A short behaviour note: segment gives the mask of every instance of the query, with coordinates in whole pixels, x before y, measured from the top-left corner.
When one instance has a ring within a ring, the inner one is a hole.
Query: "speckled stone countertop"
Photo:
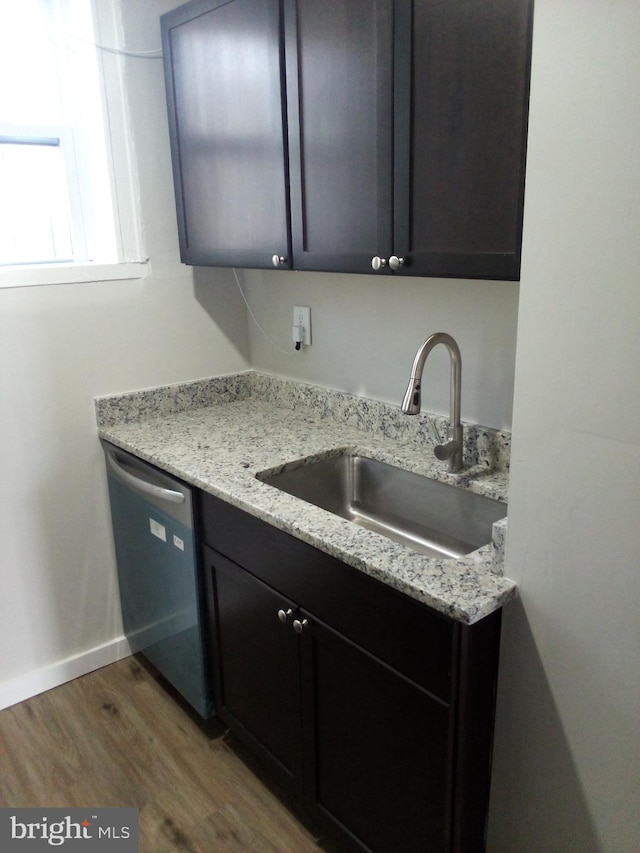
[[[458,475],[449,474],[444,463],[436,462],[426,426],[430,417],[440,426],[447,422],[430,414],[404,417],[396,406],[250,371],[243,373],[95,399],[99,436],[277,527],[459,621],[472,624],[506,603],[515,593],[515,583],[502,575],[506,519],[495,524],[493,542],[459,559],[433,559],[261,482],[255,475],[273,473],[301,459],[319,458],[338,449],[355,452],[506,501],[510,434],[465,423],[465,469]]]

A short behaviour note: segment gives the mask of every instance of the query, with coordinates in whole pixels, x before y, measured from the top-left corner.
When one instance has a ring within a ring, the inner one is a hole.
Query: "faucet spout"
[[[419,348],[414,359],[409,382],[401,406],[401,411],[405,414],[418,414],[421,409],[421,394],[422,376],[427,357],[436,345],[442,344],[448,349],[451,365],[450,396],[450,421],[448,442],[437,444],[434,453],[438,459],[448,459],[450,471],[459,471],[462,467],[462,428],[460,420],[461,400],[461,355],[457,343],[449,334],[440,332],[431,335]]]

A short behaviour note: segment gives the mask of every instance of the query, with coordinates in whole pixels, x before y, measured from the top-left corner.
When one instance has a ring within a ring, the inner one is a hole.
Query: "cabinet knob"
[[[371,265],[373,270],[377,271],[386,266],[388,261],[384,258],[378,256],[374,256],[371,261]]]
[[[406,259],[393,255],[389,259],[389,266],[392,270],[396,270],[403,266]]]
[[[272,263],[274,267],[278,267],[282,266],[287,263],[287,258],[279,255],[275,253],[272,257]]]
[[[299,620],[297,619],[293,621],[293,628],[296,633],[300,634],[307,628],[309,623],[307,619]]]
[[[285,623],[287,622],[289,618],[293,615],[293,610],[289,609],[285,611],[284,609],[279,609],[277,614],[280,622]]]

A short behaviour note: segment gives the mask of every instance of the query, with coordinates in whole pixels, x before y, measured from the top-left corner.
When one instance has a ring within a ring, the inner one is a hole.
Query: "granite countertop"
[[[339,449],[365,455],[502,500],[507,499],[509,434],[465,424],[465,470],[456,476],[448,473],[445,465],[435,460],[426,427],[427,414],[408,418],[391,405],[251,372],[95,399],[99,436],[279,528],[445,614],[465,623],[473,623],[502,606],[516,593],[515,583],[502,575],[506,519],[495,524],[493,542],[459,559],[432,559],[257,480],[256,474],[278,471],[297,460],[320,457]]]

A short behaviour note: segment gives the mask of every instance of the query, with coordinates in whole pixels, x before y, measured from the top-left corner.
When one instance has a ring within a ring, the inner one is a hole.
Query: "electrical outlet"
[[[293,327],[299,326],[303,327],[304,331],[303,337],[301,343],[306,346],[311,346],[311,330],[310,307],[300,307],[296,306],[293,310]]]

